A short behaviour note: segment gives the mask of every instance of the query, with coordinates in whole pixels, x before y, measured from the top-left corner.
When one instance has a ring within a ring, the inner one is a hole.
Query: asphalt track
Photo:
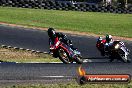
[[[24,82],[28,80],[33,81],[38,80],[42,82],[42,84],[44,80],[51,79],[55,81],[58,81],[55,79],[62,79],[62,80],[66,79],[67,81],[70,79],[77,77],[77,72],[76,72],[79,65],[75,64],[68,64],[58,63],[54,64],[48,63],[47,64],[43,63],[22,63],[1,63],[0,66],[0,83],[11,83],[15,81],[13,80],[18,80],[14,82],[22,82],[20,81],[24,80]],[[100,56],[100,54],[97,50],[95,46],[96,40],[96,38],[91,36],[90,37],[84,36],[71,35],[67,34],[67,35],[73,42],[74,46],[78,48],[81,52],[83,57],[90,58],[88,59],[93,63],[87,62],[82,65],[88,74],[128,74],[132,75],[132,63],[128,63],[116,62],[116,61],[112,63],[108,62],[108,59],[104,59],[104,58]],[[44,52],[48,52],[49,48],[48,43],[48,37],[46,31],[27,29],[15,27],[12,27],[0,25],[0,45],[5,44],[3,45],[8,45],[10,46],[23,48],[41,51]],[[132,42],[123,40],[128,48],[132,51]],[[132,54],[130,52],[130,58],[132,58]]]

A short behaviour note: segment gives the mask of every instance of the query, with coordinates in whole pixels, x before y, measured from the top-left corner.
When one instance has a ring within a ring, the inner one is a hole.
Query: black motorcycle
[[[114,58],[116,58],[124,62],[131,62],[131,60],[129,59],[128,55],[129,55],[129,52],[131,52],[126,48],[125,44],[122,41],[114,41],[112,44],[112,45],[109,46],[109,48],[108,48],[108,52],[106,53],[107,56],[109,56],[110,59],[112,59],[110,61],[112,62],[114,60]],[[105,52],[106,52],[106,51]]]

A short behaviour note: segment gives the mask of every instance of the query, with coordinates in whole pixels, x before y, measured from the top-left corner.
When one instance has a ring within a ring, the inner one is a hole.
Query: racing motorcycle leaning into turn
[[[74,61],[79,64],[82,64],[83,62],[81,54],[77,49],[74,50],[69,46],[63,42],[57,37],[56,38],[54,44],[50,43],[50,52],[52,53],[53,57],[57,58],[58,56],[60,60],[64,63],[68,64],[69,63],[73,63]]]
[[[111,62],[115,59],[118,59],[124,62],[131,62],[130,58],[128,56],[130,51],[127,49],[124,43],[124,42],[117,40],[118,41],[113,41],[113,43],[109,46],[107,51],[106,52],[105,45],[106,40],[104,39],[100,39],[100,36],[99,39],[97,41],[96,46],[99,51],[100,51],[102,56],[108,56],[109,57]]]

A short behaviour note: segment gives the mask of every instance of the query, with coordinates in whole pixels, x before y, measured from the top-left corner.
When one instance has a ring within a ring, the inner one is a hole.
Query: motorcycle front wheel
[[[131,61],[128,57],[127,55],[127,57],[121,56],[122,61],[125,63],[130,63]]]
[[[78,55],[77,55],[75,59],[75,62],[79,64],[82,64],[83,62],[82,56]]]
[[[130,63],[131,61],[128,56],[124,57],[126,56],[120,53],[119,54],[119,55],[121,59],[124,63]]]

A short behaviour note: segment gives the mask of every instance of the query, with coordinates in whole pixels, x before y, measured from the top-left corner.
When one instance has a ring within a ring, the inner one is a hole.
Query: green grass
[[[132,82],[129,84],[92,84],[78,85],[77,83],[73,83],[59,84],[47,84],[41,85],[43,84],[39,85],[41,84],[37,84],[35,85],[36,84],[28,85],[16,85],[8,87],[5,88],[132,88]]]
[[[0,61],[9,62],[18,62],[22,63],[29,62],[62,62],[57,58],[53,58],[52,56],[45,54],[31,53],[33,52],[28,51],[18,50],[10,49],[0,48]]]
[[[42,27],[53,27],[57,29],[69,30],[73,31],[86,32],[105,35],[103,34],[109,34],[117,36],[131,37],[132,39],[132,14],[118,14],[106,13],[88,12],[69,11],[61,11],[53,10],[35,9],[15,8],[7,7],[6,7],[0,7],[0,21],[9,23],[25,25],[29,26]]]

